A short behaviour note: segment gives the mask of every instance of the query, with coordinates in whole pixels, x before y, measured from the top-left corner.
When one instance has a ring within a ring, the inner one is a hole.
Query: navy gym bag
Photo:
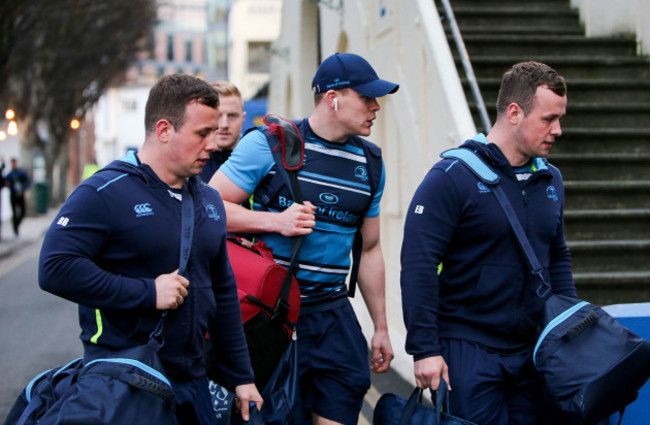
[[[459,159],[466,166],[481,180],[490,186],[506,216],[533,275],[541,281],[536,293],[545,300],[544,327],[534,348],[533,359],[536,368],[542,376],[547,394],[558,412],[548,412],[557,418],[554,423],[567,423],[572,425],[593,424],[617,412],[621,412],[620,419],[626,406],[636,399],[639,390],[650,377],[650,342],[641,338],[624,327],[602,309],[587,302],[564,296],[552,294],[550,285],[543,276],[543,270],[513,209],[502,188],[498,185],[499,177],[473,152],[467,149],[460,148],[443,152],[442,157]]]
[[[378,401],[374,410],[373,417],[373,425],[477,425],[472,422],[452,415],[449,411],[449,395],[447,383],[441,379],[440,384],[435,396],[433,391],[430,390],[433,407],[422,404],[423,389],[419,388],[415,388],[408,400],[402,397],[392,393],[383,394]]]
[[[545,327],[536,344],[533,355],[534,364],[544,380],[548,394],[556,407],[570,424],[592,423],[605,418],[618,411],[622,412],[626,406],[635,400],[639,390],[650,377],[650,343],[630,331],[599,307],[584,301],[558,295],[551,295],[545,302]]]
[[[117,352],[116,357],[97,359],[82,366],[82,360],[78,359],[65,366],[47,371],[32,380],[18,398],[5,422],[5,425],[22,425],[105,424],[152,423],[166,425],[176,425],[176,420],[174,394],[170,384],[164,374],[157,355],[159,344],[152,339],[148,344]]]
[[[18,397],[4,422],[5,425],[26,424],[35,424],[46,411],[52,408],[57,401],[65,394],[69,391],[70,387],[76,380],[79,370],[83,365],[82,359],[78,358],[61,367],[51,369],[44,372],[32,379]]]

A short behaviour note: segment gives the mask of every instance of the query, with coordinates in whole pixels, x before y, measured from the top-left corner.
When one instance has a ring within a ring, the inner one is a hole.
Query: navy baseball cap
[[[377,74],[368,62],[359,55],[348,53],[336,53],[323,61],[316,72],[312,84],[312,89],[316,94],[325,92],[331,89],[336,89],[351,88],[364,96],[373,97],[381,97],[395,92],[399,89],[399,85],[379,78]]]

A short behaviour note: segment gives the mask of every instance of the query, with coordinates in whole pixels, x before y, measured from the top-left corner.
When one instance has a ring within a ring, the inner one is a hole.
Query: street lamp
[[[12,120],[12,121],[9,122],[7,129],[7,133],[10,135],[14,136],[18,134],[18,127],[16,122]]]
[[[14,119],[16,115],[14,109],[7,109],[5,113],[5,118],[9,121],[7,125],[6,132],[4,128],[0,130],[0,141],[6,140],[8,136],[14,136],[18,134],[18,125]],[[3,125],[4,127],[4,122]]]
[[[80,121],[77,119],[75,118],[71,120],[70,124],[70,128],[73,130],[77,130],[80,126]]]

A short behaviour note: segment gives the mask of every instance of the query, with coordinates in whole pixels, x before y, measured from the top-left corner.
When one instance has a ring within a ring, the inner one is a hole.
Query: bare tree
[[[155,0],[2,0],[0,14],[6,10],[11,16],[0,19],[0,56],[7,59],[0,63],[0,93],[7,103],[14,108],[23,129],[21,143],[21,159],[24,164],[31,164],[34,155],[42,155],[45,160],[46,180],[59,183],[53,190],[52,202],[59,202],[65,197],[67,184],[69,126],[71,118],[83,116],[109,86],[119,81],[128,67],[135,59],[153,26],[155,15]],[[53,178],[56,163],[59,170],[58,178]]]

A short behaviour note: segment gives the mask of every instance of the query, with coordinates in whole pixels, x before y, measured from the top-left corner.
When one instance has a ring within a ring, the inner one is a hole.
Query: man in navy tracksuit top
[[[541,385],[532,363],[532,350],[541,325],[543,300],[535,294],[540,283],[533,278],[505,215],[493,193],[459,161],[445,158],[432,168],[416,191],[407,214],[401,258],[401,279],[404,318],[407,330],[406,349],[413,356],[416,384],[422,388],[437,388],[442,378],[452,387],[450,411],[454,414],[483,425],[537,424],[541,417]],[[548,66],[535,62],[519,63],[504,74],[497,104],[497,121],[487,137],[481,134],[461,146],[476,152],[500,177],[500,184],[511,203],[555,293],[576,296],[569,251],[565,242],[563,217],[564,191],[561,173],[545,159],[556,137],[561,135],[560,118],[565,114],[567,101],[565,80]]]
[[[304,200],[302,204],[294,203],[290,192],[280,177],[265,132],[254,130],[242,138],[229,159],[217,172],[210,182],[223,196],[228,214],[228,230],[234,232],[253,233],[272,247],[275,260],[286,266],[291,256],[291,236],[306,235],[300,249],[297,277],[301,293],[300,316],[296,324],[300,392],[307,415],[295,419],[297,423],[333,424],[356,424],[365,394],[370,386],[370,371],[386,372],[393,357],[386,324],[384,263],[379,237],[379,206],[384,184],[384,173],[380,148],[357,136],[368,136],[379,109],[377,98],[395,92],[399,86],[379,78],[368,62],[356,54],[330,55],[319,67],[313,80],[315,107],[311,116],[296,125],[304,141],[304,163],[297,176]],[[373,352],[369,366],[366,342],[347,296],[346,279],[350,266],[350,254],[355,233],[359,227],[364,236],[358,282],[375,328],[371,344]],[[252,211],[239,206],[252,192],[254,196]]]
[[[218,126],[218,94],[210,85],[195,77],[178,74],[162,78],[151,90],[145,113],[146,139],[140,150],[112,163],[83,182],[66,201],[47,233],[42,248],[39,267],[39,284],[43,289],[79,304],[79,314],[85,362],[118,350],[145,343],[159,321],[163,310],[169,310],[164,322],[164,344],[159,355],[175,393],[179,423],[208,425],[216,422],[211,404],[203,357],[204,334],[209,330],[223,370],[241,402],[242,414],[248,416],[248,401],[262,402],[255,387],[242,326],[235,282],[226,252],[226,217],[220,195],[197,177],[211,152],[216,150],[215,131]],[[187,184],[193,197],[194,229],[186,275],[178,275],[180,253],[182,189]]]

